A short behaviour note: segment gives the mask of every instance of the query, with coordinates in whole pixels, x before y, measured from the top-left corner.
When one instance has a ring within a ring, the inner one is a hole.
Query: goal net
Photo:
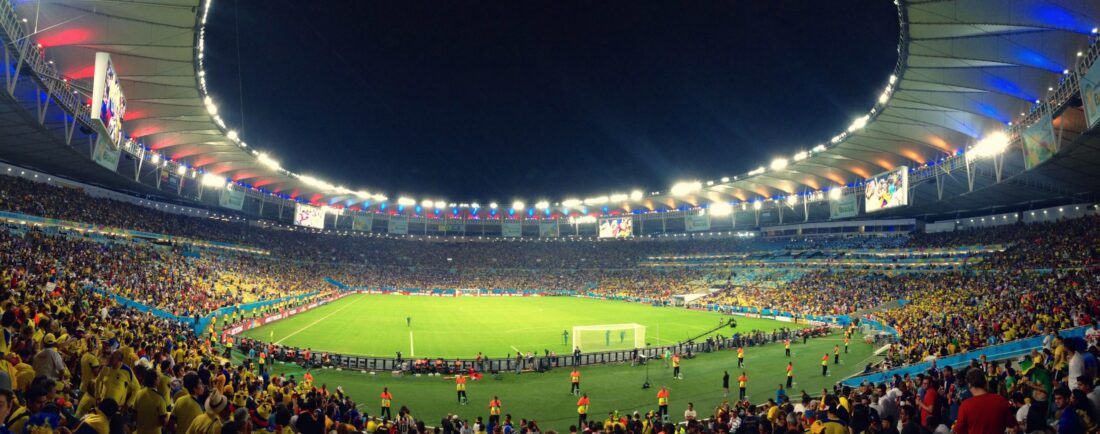
[[[645,347],[645,326],[635,323],[617,324],[573,326],[572,339],[573,348],[579,348],[585,352],[632,349]]]

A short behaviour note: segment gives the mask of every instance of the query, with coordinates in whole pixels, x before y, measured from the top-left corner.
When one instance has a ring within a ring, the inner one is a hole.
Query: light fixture
[[[514,201],[512,205],[512,209],[517,210],[523,210],[525,207],[525,203],[517,200],[518,201]]]
[[[642,191],[638,190],[635,190],[630,193],[630,200],[634,201],[638,201],[642,199],[643,199],[644,195]]]
[[[785,158],[775,158],[770,164],[771,170],[775,171],[784,169],[788,164],[788,160]]]
[[[730,215],[733,211],[732,205],[727,202],[715,202],[710,205],[709,209],[711,216],[721,217]]]
[[[696,180],[692,182],[680,182],[675,184],[671,187],[671,191],[673,195],[678,196],[684,196],[692,193],[702,189],[702,184]]]
[[[830,199],[834,200],[838,200],[842,198],[843,196],[843,188],[838,186],[831,189],[830,188],[829,195]]]
[[[997,155],[1004,152],[1009,144],[1009,138],[1003,131],[998,131],[989,134],[975,145],[968,153],[980,157],[987,157]]]

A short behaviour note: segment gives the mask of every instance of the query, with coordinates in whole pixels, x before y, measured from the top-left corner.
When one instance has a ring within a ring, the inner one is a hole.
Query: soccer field
[[[246,337],[302,348],[353,355],[393,356],[399,351],[406,357],[473,358],[479,351],[488,357],[504,357],[517,351],[541,354],[547,349],[565,355],[572,351],[573,336],[563,336],[563,332],[573,333],[573,326],[634,323],[645,326],[645,342],[655,346],[674,344],[713,329],[729,317],[722,314],[626,302],[570,297],[468,297],[448,298],[366,294],[352,295],[302,314],[245,332]],[[632,348],[634,331],[590,331],[582,334],[584,352]],[[770,330],[781,327],[800,328],[804,326],[771,320],[739,317],[737,331]],[[729,336],[735,331],[725,328],[720,332]]]

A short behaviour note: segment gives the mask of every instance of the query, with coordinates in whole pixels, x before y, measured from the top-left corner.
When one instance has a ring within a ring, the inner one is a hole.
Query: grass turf
[[[434,324],[463,328],[443,329],[454,345],[439,347],[469,358],[478,349],[511,345],[477,329],[492,316],[507,328],[532,328],[534,318],[518,316],[542,309],[543,316],[563,307],[584,319],[596,318],[596,323],[636,322],[651,326],[646,338],[652,342],[656,320],[660,317],[662,333],[685,334],[717,324],[715,314],[626,303],[572,298],[505,299],[483,298],[436,299],[389,296],[353,296],[310,312],[308,322],[297,317],[269,325],[278,341],[310,324],[314,325],[286,339],[285,344],[321,346],[321,342],[341,350],[359,348],[361,354],[382,346],[372,347],[368,337],[350,338],[363,335],[393,340],[389,345],[400,345],[395,339],[407,334],[404,309],[418,309],[413,315],[413,331]],[[538,420],[542,430],[553,428],[561,432],[577,422],[576,397],[569,395],[569,369],[560,368],[544,373],[502,374],[499,380],[490,375],[468,385],[469,406],[457,405],[453,380],[442,377],[393,377],[387,372],[369,373],[323,369],[313,371],[316,383],[342,387],[371,415],[378,414],[378,394],[387,386],[394,395],[394,414],[399,406],[408,406],[414,415],[432,425],[449,412],[471,420],[488,417],[488,401],[497,395],[503,400],[505,413]],[[703,417],[724,399],[720,381],[724,370],[731,375],[730,400],[737,399],[737,378],[743,370],[737,369],[735,351],[724,351],[700,355],[682,363],[683,380],[674,380],[662,361],[651,361],[648,369],[652,389],[640,389],[647,375],[645,366],[616,365],[582,367],[582,389],[592,399],[589,420],[603,420],[609,411],[629,412],[656,409],[656,393],[662,385],[671,391],[670,417],[678,421],[690,400]],[[746,372],[749,379],[748,399],[758,403],[775,396],[776,387],[784,381],[787,360],[794,362],[795,384],[788,394],[797,397],[803,389],[814,395],[839,380],[860,370],[873,359],[873,347],[854,336],[848,355],[841,353],[841,365],[832,364],[832,347],[843,342],[842,334],[792,345],[792,358],[785,358],[781,343],[746,348]],[[532,352],[547,338],[560,345],[562,324],[555,324],[544,332],[526,330]],[[738,331],[769,330],[791,324],[769,320],[738,317]],[[273,371],[301,378],[305,370],[295,365],[274,364]],[[820,358],[827,352],[830,356],[830,377],[821,377]],[[458,320],[444,321],[431,316],[465,311]],[[266,340],[270,330],[264,328],[253,330],[251,336]],[[489,309],[463,323],[475,305]],[[381,323],[372,326],[371,316]],[[420,309],[434,310],[430,316]]]
[[[353,295],[302,314],[245,332],[246,337],[292,346],[352,355],[394,356],[398,350],[405,357],[473,358],[479,351],[490,357],[504,357],[519,351],[543,354],[546,349],[565,355],[572,351],[572,336],[563,340],[563,330],[572,333],[572,326],[635,323],[647,326],[645,341],[653,346],[670,345],[713,329],[729,317],[717,313],[575,297],[470,297],[448,298],[383,295]],[[621,337],[617,330],[611,333],[609,346],[604,331],[590,331],[583,335],[585,352],[629,348],[632,343],[632,331]],[[770,330],[780,327],[800,328],[804,326],[770,320],[738,317],[739,330]],[[722,329],[723,334],[732,334],[729,329]]]

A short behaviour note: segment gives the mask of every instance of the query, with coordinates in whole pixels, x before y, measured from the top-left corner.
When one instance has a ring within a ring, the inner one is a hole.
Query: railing
[[[34,73],[34,78],[46,88],[48,93],[47,98],[52,97],[57,104],[61,106],[86,126],[91,126],[90,109],[68,81],[64,80],[54,64],[46,60],[43,49],[36,44],[32,44],[29,35],[25,34],[20,21],[16,14],[11,0],[0,0],[0,25],[7,36],[5,49],[14,51],[17,57],[17,61],[21,59],[26,66]]]

